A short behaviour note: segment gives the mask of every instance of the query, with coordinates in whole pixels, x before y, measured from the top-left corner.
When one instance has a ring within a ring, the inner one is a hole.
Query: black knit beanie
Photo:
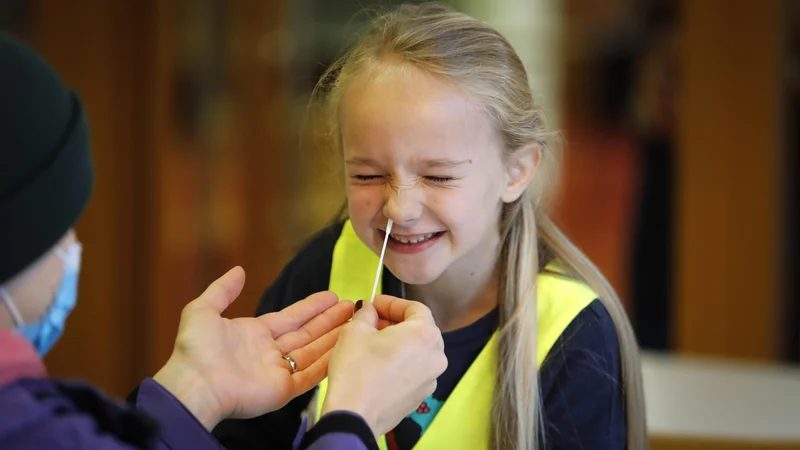
[[[93,186],[93,172],[88,125],[81,101],[34,49],[11,35],[0,32],[0,285],[8,281],[50,250],[78,220],[90,198]]]

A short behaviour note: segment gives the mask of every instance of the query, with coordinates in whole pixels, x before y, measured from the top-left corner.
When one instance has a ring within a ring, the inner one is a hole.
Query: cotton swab
[[[392,219],[388,219],[385,238],[381,252],[378,266],[376,271],[372,293],[370,300],[370,302],[373,302],[376,295],[378,283],[383,265],[384,256],[388,241],[391,231],[393,223]]]

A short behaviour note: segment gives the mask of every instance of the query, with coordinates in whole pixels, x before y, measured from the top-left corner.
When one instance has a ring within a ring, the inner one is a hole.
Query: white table
[[[719,439],[742,441],[800,442],[800,368],[794,367],[760,365],[741,362],[645,353],[642,360],[649,429],[650,435]]]

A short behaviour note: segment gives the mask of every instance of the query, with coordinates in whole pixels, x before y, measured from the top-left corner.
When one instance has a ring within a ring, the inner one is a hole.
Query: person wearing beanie
[[[184,308],[172,357],[156,375],[141,382],[127,404],[109,399],[87,383],[49,379],[41,359],[55,345],[76,302],[82,249],[74,227],[91,199],[94,175],[87,116],[79,97],[35,50],[16,38],[0,32],[0,449],[222,449],[210,432],[222,419],[255,417],[278,409],[295,397],[312,389],[326,376],[332,380],[326,402],[326,412],[311,430],[299,429],[295,448],[326,450],[377,448],[375,434],[401,420],[427,395],[446,365],[441,337],[428,309],[423,304],[382,296],[356,313],[351,302],[340,302],[333,292],[316,293],[284,310],[254,318],[223,319],[221,314],[243,288],[244,271],[238,266],[221,277]],[[375,405],[366,400],[380,390],[382,401]],[[378,331],[379,318],[393,326]],[[334,382],[357,379],[363,383]]]

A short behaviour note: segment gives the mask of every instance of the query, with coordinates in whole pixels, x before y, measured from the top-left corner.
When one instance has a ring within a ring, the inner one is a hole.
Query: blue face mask
[[[49,351],[62,335],[66,320],[76,304],[77,298],[77,289],[81,258],[81,247],[79,243],[75,242],[65,251],[59,248],[54,251],[63,263],[64,271],[61,282],[53,302],[44,315],[36,322],[26,324],[7,291],[0,287],[0,296],[9,310],[16,323],[15,331],[26,338],[42,357]]]

